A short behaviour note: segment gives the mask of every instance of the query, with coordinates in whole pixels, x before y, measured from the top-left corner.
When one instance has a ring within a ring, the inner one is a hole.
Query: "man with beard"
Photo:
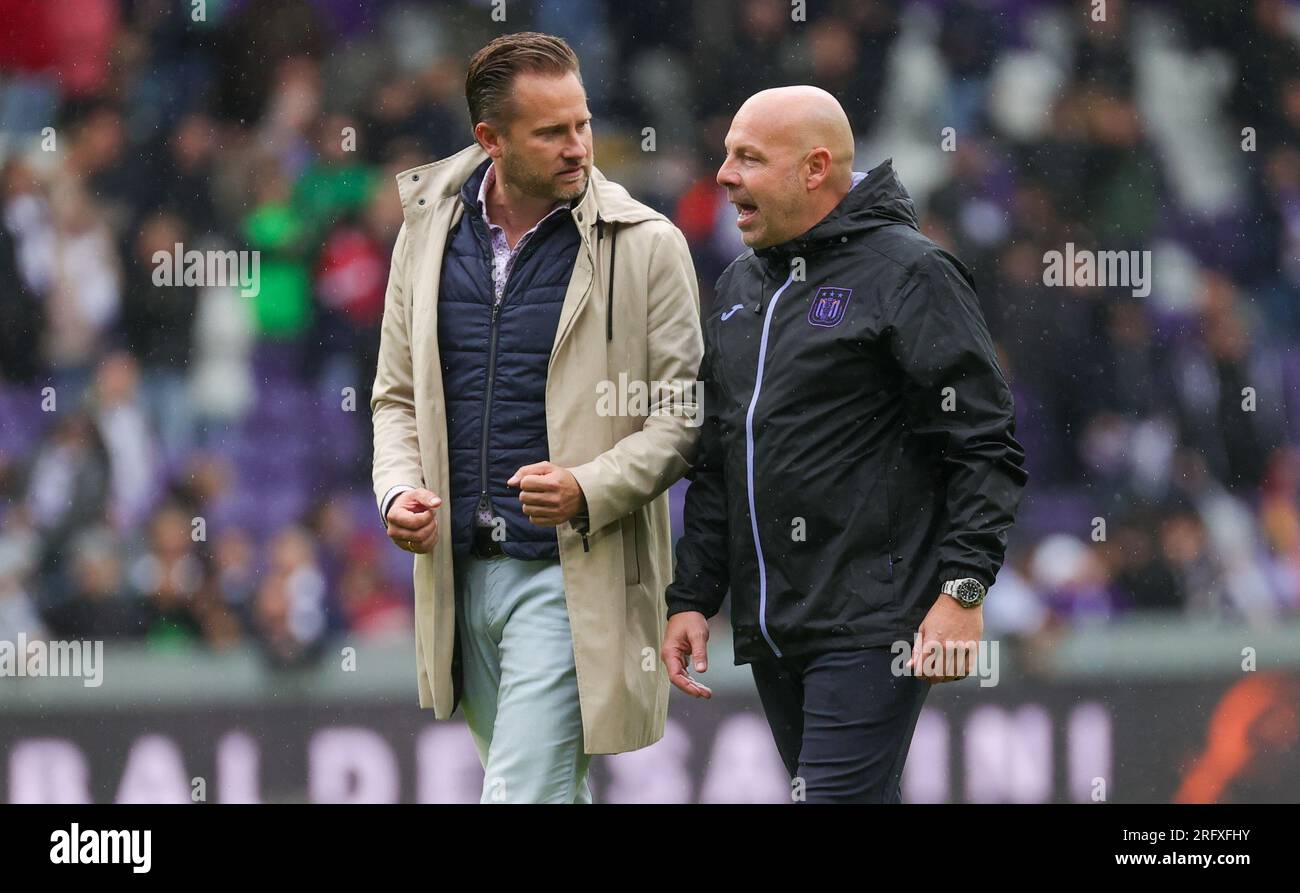
[[[750,663],[760,698],[798,799],[810,802],[898,802],[904,761],[928,685],[968,675],[983,628],[981,602],[1000,566],[1026,475],[1023,450],[1014,437],[1014,409],[969,274],[960,262],[919,232],[913,204],[887,160],[865,174],[853,172],[853,134],[835,97],[812,86],[761,91],[746,101],[733,119],[717,181],[728,191],[747,250],[720,276],[699,379],[707,403],[673,584],[667,594],[670,620],[661,653],[673,684],[697,698],[712,694],[686,670],[706,671],[708,624],[730,588],[736,663]]]
[[[696,438],[694,380],[702,354],[697,286],[685,238],[665,217],[635,201],[593,167],[591,122],[576,56],[563,40],[534,32],[498,37],[470,61],[466,90],[476,144],[453,156],[397,175],[405,218],[394,249],[373,392],[375,494],[391,540],[414,554],[415,618],[420,705],[447,719],[461,702],[485,770],[481,802],[591,802],[586,777],[589,755],[645,748],[663,735],[669,686],[665,672],[652,661],[665,627],[664,590],[671,561],[667,488],[689,468]],[[599,399],[611,381],[657,383],[648,406],[619,414]]]

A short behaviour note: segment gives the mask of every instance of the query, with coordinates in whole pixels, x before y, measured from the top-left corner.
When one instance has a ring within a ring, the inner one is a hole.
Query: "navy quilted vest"
[[[547,368],[564,299],[581,239],[569,213],[552,216],[530,237],[511,270],[500,307],[494,311],[490,236],[477,204],[478,190],[490,162],[485,160],[460,190],[465,212],[448,239],[441,270],[438,316],[438,333],[448,431],[453,549],[457,556],[470,552],[476,506],[486,498],[491,514],[505,520],[504,552],[512,557],[529,560],[559,557],[555,529],[533,525],[522,512],[517,490],[505,483],[522,466],[549,458],[545,404]]]

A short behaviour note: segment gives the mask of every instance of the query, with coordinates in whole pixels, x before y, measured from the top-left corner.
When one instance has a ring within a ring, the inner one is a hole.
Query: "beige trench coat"
[[[548,440],[552,462],[571,469],[586,495],[590,519],[587,552],[578,531],[566,522],[557,531],[573,643],[586,753],[617,753],[651,745],[664,734],[669,684],[658,655],[666,622],[664,592],[673,570],[667,488],[684,474],[693,459],[699,420],[695,380],[702,353],[697,283],[685,239],[666,217],[631,199],[626,191],[593,170],[589,187],[571,213],[582,239],[563,304],[549,365],[545,394]],[[438,543],[430,554],[414,556],[414,595],[419,704],[444,720],[455,711],[452,671],[455,626],[447,431],[437,333],[440,267],[448,234],[463,212],[458,190],[487,155],[476,144],[448,158],[397,175],[404,218],[393,252],[371,401],[374,431],[373,485],[378,503],[394,485],[424,486],[440,496]],[[650,413],[615,415],[601,409],[602,381],[617,384],[622,373],[628,382],[675,382],[679,390],[660,392],[676,404],[650,402]],[[606,317],[610,233],[596,239],[596,218],[618,224],[612,340],[607,342]]]

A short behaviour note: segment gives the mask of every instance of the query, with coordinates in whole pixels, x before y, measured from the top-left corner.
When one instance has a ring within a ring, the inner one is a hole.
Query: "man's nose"
[[[586,147],[580,135],[575,131],[570,131],[570,139],[565,148],[565,157],[574,160],[581,160],[587,153]]]
[[[730,167],[728,162],[724,162],[718,171],[716,178],[717,183],[722,186],[730,188],[739,185],[739,179],[732,168]]]

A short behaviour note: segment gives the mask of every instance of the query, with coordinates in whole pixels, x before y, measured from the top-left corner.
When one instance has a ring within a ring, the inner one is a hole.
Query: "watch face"
[[[978,601],[983,593],[983,586],[975,580],[971,579],[965,579],[957,586],[956,593],[959,600],[966,604],[972,604]]]

